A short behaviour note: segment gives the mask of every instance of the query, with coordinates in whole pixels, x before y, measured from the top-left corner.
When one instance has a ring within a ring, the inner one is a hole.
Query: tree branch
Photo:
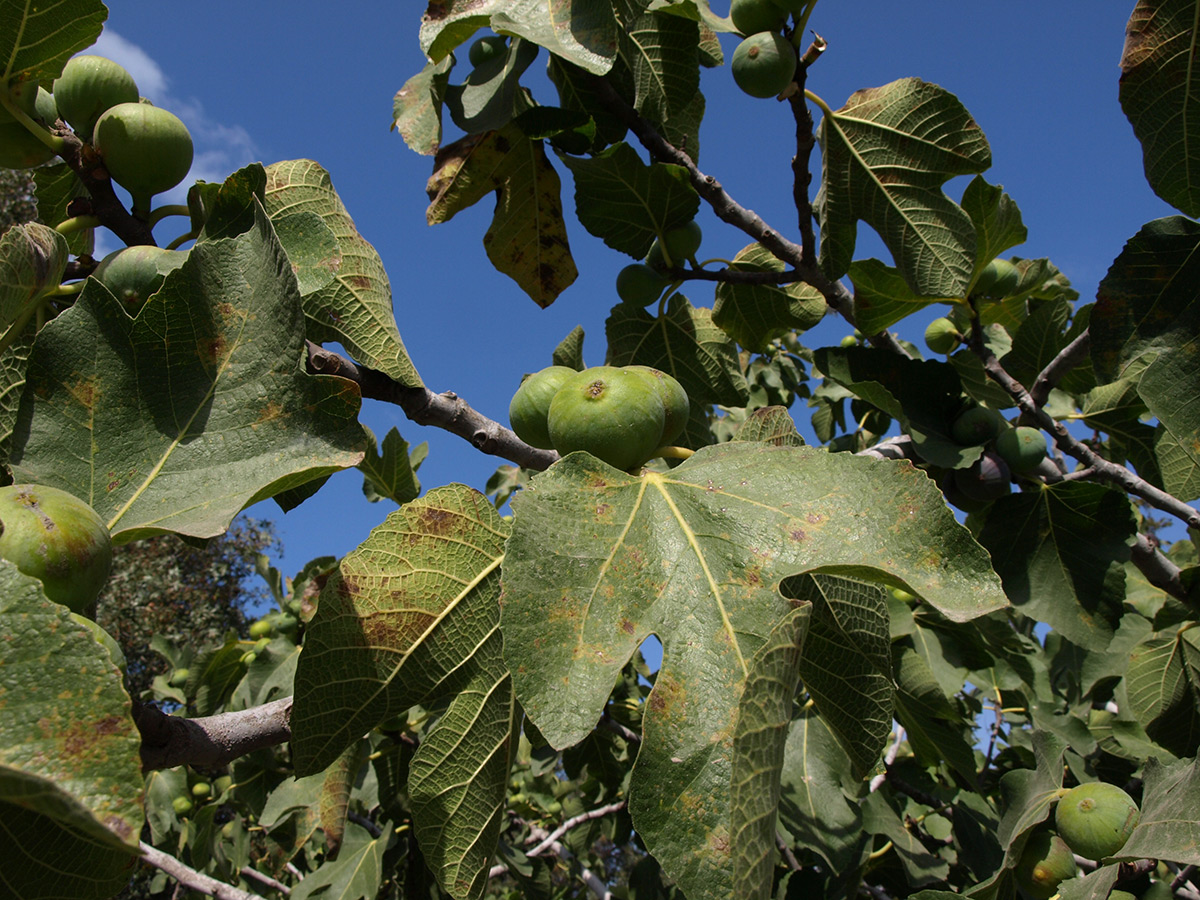
[[[1132,561],[1152,585],[1193,608],[1197,606],[1197,599],[1188,592],[1181,579],[1181,570],[1159,550],[1155,542],[1146,535],[1139,533],[1131,549]]]
[[[150,226],[130,213],[117,196],[103,161],[90,144],[85,144],[67,126],[56,126],[50,130],[65,142],[59,156],[79,177],[89,196],[77,198],[67,207],[69,216],[94,215],[127,245],[156,245]]]
[[[527,856],[538,856],[570,830],[580,824],[618,811],[625,808],[626,804],[624,800],[618,801],[584,812],[565,821],[530,850],[526,852]]]
[[[1082,333],[1059,352],[1045,367],[1037,377],[1030,392],[1032,400],[1039,408],[1044,406],[1052,389],[1056,387],[1064,375],[1087,358],[1090,352],[1090,331],[1086,329]]]
[[[143,860],[168,874],[182,885],[188,888],[221,900],[260,900],[258,896],[212,878],[187,866],[176,858],[158,850],[145,842],[140,842]]]
[[[279,744],[291,739],[290,718],[293,698],[289,697],[246,710],[193,719],[167,715],[153,706],[136,704],[134,710],[135,723],[142,737],[141,757],[144,770],[164,769],[185,763],[196,766],[221,766],[254,750]]]
[[[340,376],[358,384],[363,397],[391,403],[400,407],[408,418],[418,424],[436,426],[462,437],[482,452],[504,458],[520,466],[540,471],[548,467],[559,458],[554,451],[535,448],[524,443],[509,429],[477,412],[453,392],[436,394],[424,387],[410,387],[399,384],[385,374],[358,364],[309,340],[307,362],[310,373]]]

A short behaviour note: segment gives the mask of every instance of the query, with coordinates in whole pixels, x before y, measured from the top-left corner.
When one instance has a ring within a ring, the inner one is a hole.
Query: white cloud
[[[208,114],[201,101],[193,96],[179,97],[172,92],[172,82],[157,61],[138,45],[126,39],[116,32],[106,28],[95,44],[84,52],[109,58],[126,68],[134,78],[142,95],[158,106],[172,112],[184,122],[192,136],[195,150],[191,172],[180,186],[156,198],[155,205],[185,203],[187,188],[196,180],[220,182],[236,170],[260,157],[253,139],[243,126],[217,121]]]

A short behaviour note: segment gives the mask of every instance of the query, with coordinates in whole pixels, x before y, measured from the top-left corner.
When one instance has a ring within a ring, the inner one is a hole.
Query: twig
[[[382,829],[375,822],[363,815],[352,811],[347,813],[347,819],[362,827],[370,833],[373,838],[378,839],[382,834]]]
[[[550,833],[533,848],[526,852],[527,856],[538,856],[546,849],[556,843],[560,837],[579,824],[613,813],[625,808],[626,803],[622,800],[584,812],[565,821]]]
[[[1106,460],[1077,439],[1059,422],[1054,419],[1035,403],[1028,391],[1006,371],[992,352],[979,340],[972,338],[971,348],[981,360],[988,376],[1005,390],[1016,402],[1021,411],[1040,427],[1054,436],[1056,445],[1064,452],[1094,470],[1094,480],[1113,482],[1127,492],[1143,498],[1152,506],[1179,518],[1190,527],[1200,528],[1200,511],[1150,484],[1125,467]]]
[[[90,196],[77,198],[68,207],[68,216],[94,215],[127,245],[155,245],[150,225],[130,214],[117,196],[103,161],[89,144],[84,144],[69,128],[57,127],[52,131],[64,141],[59,155],[79,177]]]
[[[892,900],[891,896],[880,886],[874,886],[863,883],[859,885],[859,890],[866,893],[876,900]]]
[[[1090,351],[1090,332],[1086,328],[1082,333],[1061,350],[1044,368],[1035,380],[1030,395],[1033,401],[1039,408],[1044,406],[1052,389],[1056,387],[1065,374],[1086,359]]]
[[[791,849],[787,844],[783,837],[776,831],[776,839],[777,847],[783,856],[789,867],[793,871],[800,871],[801,866]]]
[[[240,873],[244,876],[257,881],[285,895],[289,895],[291,888],[266,874],[259,871],[250,866],[245,866],[240,869]]]
[[[436,394],[426,388],[400,385],[385,374],[358,364],[310,341],[307,346],[309,371],[315,374],[334,375],[348,379],[358,384],[363,397],[391,403],[400,407],[409,419],[419,424],[437,426],[465,439],[482,452],[508,459],[521,467],[539,470],[547,469],[559,456],[553,451],[533,448],[522,441],[509,429],[475,411],[467,403],[452,392]]]
[[[603,880],[598,877],[586,866],[576,860],[572,852],[556,840],[546,846],[566,862],[575,861],[579,864],[579,876],[583,882],[598,900],[612,900],[612,895]],[[501,863],[493,866],[489,871],[489,879],[500,877],[508,871],[506,865]],[[531,839],[537,840],[546,834],[545,830],[534,826],[531,830]]]
[[[148,863],[162,870],[182,885],[188,888],[221,900],[261,900],[257,896],[214,879],[189,867],[174,857],[160,851],[142,841],[139,846],[142,852],[142,858]]]
[[[853,455],[874,457],[880,459],[916,459],[917,457],[911,436],[907,435],[901,435],[888,438],[872,446],[857,452]]]
[[[192,719],[167,715],[153,706],[137,704],[134,709],[134,720],[142,736],[141,757],[144,770],[163,769],[186,763],[196,766],[221,766],[254,750],[279,744],[290,740],[290,717],[293,699],[289,697],[246,710]]]
[[[811,154],[816,144],[813,121],[810,108],[804,94],[808,68],[828,46],[824,40],[818,36],[799,61],[795,77],[797,90],[788,97],[796,125],[796,153],[792,160],[793,182],[793,201],[798,213],[798,225],[801,236],[802,251],[804,258],[811,260],[816,259],[816,244],[813,226],[813,213],[809,192],[812,180],[810,165]]]
[[[898,754],[899,749],[904,739],[905,731],[903,727],[897,727],[894,739],[892,744],[885,755],[883,762],[884,766],[884,771],[873,777],[869,785],[869,792],[873,793],[878,790],[887,779],[887,770],[894,762]]]

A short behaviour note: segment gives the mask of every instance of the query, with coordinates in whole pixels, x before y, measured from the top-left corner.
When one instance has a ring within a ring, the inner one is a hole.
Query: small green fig
[[[1117,854],[1125,844],[1140,819],[1140,811],[1135,801],[1122,788],[1103,782],[1094,782],[1080,785],[1068,791],[1059,799],[1055,814],[1055,821],[1059,834],[1074,852],[1089,860],[1098,860]]]
[[[616,279],[616,288],[618,296],[625,302],[643,308],[656,301],[671,281],[649,265],[644,263],[633,263],[622,268]]]
[[[191,792],[194,798],[204,799],[212,795],[212,791],[211,784],[203,781],[195,782],[191,787]]]
[[[471,65],[476,68],[486,63],[503,56],[507,51],[507,43],[505,37],[498,35],[488,35],[480,38],[473,42],[468,51],[468,59]]]
[[[655,387],[664,406],[664,423],[663,432],[659,439],[659,446],[670,445],[684,431],[690,412],[690,402],[687,394],[682,386],[673,376],[651,367],[634,365],[627,368],[646,376]]]
[[[951,427],[951,435],[957,443],[967,446],[976,446],[985,444],[996,438],[1006,423],[999,412],[985,407],[976,406],[968,409],[956,418]]]
[[[988,263],[980,275],[973,290],[976,295],[998,298],[1005,298],[1015,291],[1020,282],[1020,273],[1013,263],[1007,260],[997,258]]]
[[[558,391],[569,379],[578,374],[576,370],[562,366],[550,366],[525,378],[510,402],[509,413],[511,427],[520,439],[531,446],[550,450],[553,446],[548,429],[548,416],[551,402]]]
[[[59,114],[75,131],[81,140],[91,143],[96,123],[104,112],[120,103],[138,103],[139,91],[135,81],[128,71],[112,60],[96,55],[80,55],[70,59],[52,86]]]
[[[1035,831],[1029,836],[1015,870],[1018,883],[1036,900],[1047,900],[1056,893],[1061,882],[1076,875],[1078,871],[1071,849],[1060,837],[1047,828],[1042,828]]]
[[[794,79],[797,63],[795,48],[777,32],[763,31],[752,35],[744,39],[735,50],[731,62],[731,69],[735,82],[745,93],[758,98],[769,98],[780,94]]]
[[[1003,430],[996,439],[995,447],[996,451],[1015,474],[1027,474],[1037,469],[1047,454],[1045,438],[1041,430],[1025,426]]]
[[[174,670],[168,680],[169,687],[183,687],[187,682],[191,671],[186,667],[182,667]]]
[[[191,136],[183,122],[170,112],[146,103],[128,102],[118,104],[104,112],[96,123],[93,135],[93,143],[112,179],[131,193],[134,210],[143,213],[149,212],[150,198],[179,184],[190,170],[193,157],[193,145]]]
[[[780,31],[786,22],[786,13],[771,0],[732,0],[729,15],[734,25],[741,34],[747,36],[762,32],[773,32]]]
[[[194,803],[189,797],[183,796],[175,796],[172,801],[172,807],[177,816],[185,816],[191,813],[194,808]]]
[[[940,354],[950,354],[962,343],[962,336],[952,320],[946,317],[940,317],[930,322],[925,331],[924,338],[926,344],[932,352]]]
[[[112,547],[108,528],[91,507],[68,492],[44,485],[29,484],[0,487],[0,555],[16,565],[20,571],[41,581],[47,597],[70,608],[74,612],[87,614],[107,580],[111,569]]]
[[[266,618],[262,618],[251,623],[248,629],[248,636],[255,640],[273,635],[275,628],[274,622]]]
[[[189,255],[187,251],[169,250],[149,245],[135,245],[114,251],[103,258],[92,275],[107,287],[122,303],[131,315],[136,315],[147,299],[161,287],[167,274],[183,265]]]
[[[694,220],[683,225],[670,229],[663,233],[661,240],[655,240],[646,256],[646,264],[656,270],[681,267],[686,260],[693,260],[701,244],[702,234],[700,226]]]
[[[615,468],[629,470],[644,463],[658,446],[664,430],[665,410],[656,386],[642,374],[626,368],[599,366],[577,373],[562,386],[551,402],[548,417],[548,430],[555,449],[562,455],[581,450],[587,451]]]

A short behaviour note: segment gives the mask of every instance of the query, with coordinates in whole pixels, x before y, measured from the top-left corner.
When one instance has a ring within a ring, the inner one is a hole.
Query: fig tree
[[[188,257],[188,252],[169,250],[149,245],[135,245],[118,250],[105,256],[92,274],[119,299],[131,315],[135,315],[148,298],[160,288],[167,274],[181,266]]]
[[[131,193],[134,210],[144,214],[149,211],[150,200],[154,195],[170,189],[180,183],[190,170],[193,157],[193,141],[184,123],[168,111],[146,103],[129,102],[117,104],[103,113],[95,125],[93,143],[112,179]]]
[[[924,338],[926,344],[932,352],[940,354],[950,354],[960,345],[963,337],[952,320],[946,317],[939,317],[930,322],[925,331]]]
[[[746,37],[734,51],[731,63],[731,70],[736,84],[746,93],[754,97],[765,98],[774,97],[783,91],[793,80],[797,64],[796,53],[792,45],[777,32],[765,31]]]
[[[688,396],[681,384],[672,376],[655,368],[635,365],[628,368],[645,376],[654,386],[664,406],[664,423],[663,432],[659,439],[658,446],[670,445],[684,431],[690,411],[690,404]]]
[[[1000,413],[989,408],[976,406],[966,410],[956,418],[951,427],[951,435],[957,443],[967,446],[976,446],[985,444],[997,437],[1006,423]]]
[[[569,379],[578,374],[576,370],[562,366],[550,366],[525,378],[510,402],[509,413],[511,427],[518,437],[529,445],[543,449],[553,449],[548,429],[548,416],[551,402],[558,391]]]
[[[742,35],[751,35],[761,32],[771,32],[780,31],[786,22],[786,13],[771,0],[732,0],[730,7],[730,18],[737,29]]]
[[[112,558],[112,547],[108,528],[91,507],[68,492],[44,485],[28,484],[0,487],[0,555],[16,565],[21,572],[41,580],[46,596],[80,614],[88,613],[109,576]]]
[[[1054,832],[1046,828],[1040,828],[1030,835],[1015,869],[1015,874],[1019,884],[1036,900],[1047,900],[1056,893],[1061,882],[1076,875],[1078,870],[1070,847]]]
[[[587,451],[615,468],[629,470],[644,463],[658,446],[664,431],[665,411],[656,386],[641,373],[625,368],[598,366],[577,373],[562,386],[551,401],[548,418],[548,431],[554,447],[562,456],[577,450]]]
[[[981,273],[975,285],[974,292],[977,295],[999,298],[1007,297],[1018,288],[1020,280],[1020,273],[1012,262],[997,257],[989,263]]]
[[[139,90],[131,74],[116,62],[97,55],[81,55],[70,59],[52,87],[59,114],[75,131],[82,141],[91,142],[97,121],[105,111],[121,103],[138,103]]]
[[[1047,454],[1045,439],[1040,429],[1024,426],[1003,430],[996,439],[995,447],[996,451],[1015,474],[1027,474],[1037,469]]]
[[[468,60],[473,67],[478,67],[492,60],[502,57],[507,51],[507,42],[503,36],[495,35],[481,37],[473,42],[468,51]]]
[[[1061,837],[1074,852],[1087,859],[1098,860],[1114,855],[1123,847],[1140,819],[1140,811],[1135,801],[1122,788],[1103,782],[1095,782],[1080,785],[1068,791],[1059,799],[1055,814],[1055,823]]]

